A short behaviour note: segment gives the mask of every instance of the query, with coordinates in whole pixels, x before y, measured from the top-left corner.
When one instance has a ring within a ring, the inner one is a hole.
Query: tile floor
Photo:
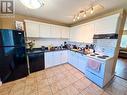
[[[127,95],[127,81],[124,80],[117,77],[113,77],[115,78],[110,82],[112,83],[103,89],[97,86],[86,78],[83,74],[72,66],[68,64],[64,64],[59,66],[58,66],[48,69],[43,70],[35,73],[33,73],[29,76],[25,78],[21,79],[11,82],[4,84],[0,87],[0,95]]]

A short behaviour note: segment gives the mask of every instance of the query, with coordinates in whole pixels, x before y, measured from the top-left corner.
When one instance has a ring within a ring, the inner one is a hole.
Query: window
[[[121,44],[122,49],[123,48],[127,48],[127,35],[123,35],[122,37]]]

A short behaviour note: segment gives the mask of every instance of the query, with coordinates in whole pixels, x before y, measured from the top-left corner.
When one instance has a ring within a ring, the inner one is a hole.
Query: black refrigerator
[[[3,83],[11,81],[22,78],[28,75],[28,68],[26,58],[26,51],[25,46],[24,33],[25,32],[21,31],[6,29],[0,29],[0,78]]]

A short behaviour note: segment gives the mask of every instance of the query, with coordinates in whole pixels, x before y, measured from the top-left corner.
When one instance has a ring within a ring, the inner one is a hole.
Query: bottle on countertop
[[[95,53],[95,44],[91,44],[90,47],[90,51],[91,53]]]
[[[64,44],[63,48],[67,49],[68,47],[68,46],[67,42],[64,42]]]

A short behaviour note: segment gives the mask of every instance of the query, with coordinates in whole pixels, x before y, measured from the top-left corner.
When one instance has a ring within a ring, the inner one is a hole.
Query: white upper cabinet
[[[69,31],[70,33],[70,28],[68,27],[61,26],[61,31],[62,29],[61,34],[61,38],[67,38],[68,39],[70,34]]]
[[[44,23],[40,23],[40,37],[45,38],[50,38],[51,36],[51,31],[50,33],[51,29],[51,25],[49,24]]]
[[[93,42],[93,36],[95,32],[94,31],[94,24],[90,22],[91,23],[84,24],[80,26],[79,36],[79,40],[80,42],[91,43]]]
[[[99,19],[94,21],[95,23],[95,33],[98,34],[105,34],[116,33],[117,24],[118,20],[120,14],[117,14],[110,16]]]
[[[78,40],[79,36],[79,31],[80,27],[79,29],[80,26],[73,26],[75,27],[71,27],[70,30],[70,41],[79,41],[79,38]]]
[[[27,37],[33,37],[48,38],[69,38],[69,27],[67,27],[56,25],[51,24],[43,23],[38,22],[29,20],[25,20],[26,29]]]
[[[94,24],[92,23],[86,23],[88,24],[84,24],[77,26],[72,27],[70,31],[70,40],[72,41],[83,42],[88,43],[92,43],[93,42],[94,28]]]
[[[30,21],[26,21],[25,26],[26,24],[26,31],[27,37],[39,37],[39,24],[38,24],[35,22]]]
[[[61,30],[60,26],[56,25],[51,25],[51,37],[54,38],[61,38]]]

